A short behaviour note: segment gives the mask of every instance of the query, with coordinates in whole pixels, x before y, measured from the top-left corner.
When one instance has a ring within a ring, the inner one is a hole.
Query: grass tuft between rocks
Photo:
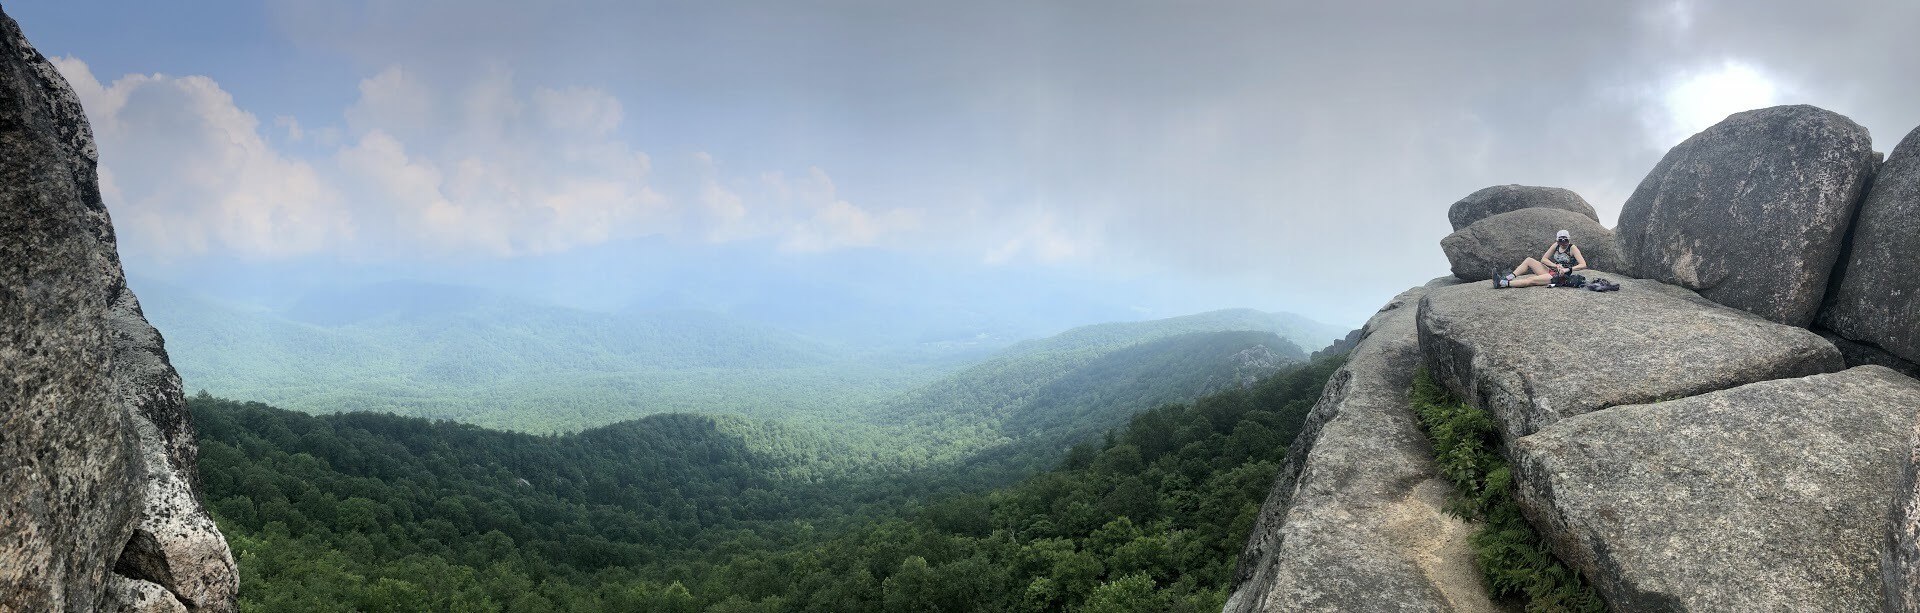
[[[1548,553],[1543,540],[1523,518],[1515,500],[1510,466],[1500,453],[1500,433],[1488,412],[1455,399],[1423,369],[1416,375],[1410,395],[1411,404],[1421,426],[1433,443],[1435,459],[1442,474],[1455,486],[1456,496],[1447,511],[1482,524],[1470,540],[1491,595],[1495,600],[1522,603],[1528,612],[1604,612],[1605,604],[1582,577]]]

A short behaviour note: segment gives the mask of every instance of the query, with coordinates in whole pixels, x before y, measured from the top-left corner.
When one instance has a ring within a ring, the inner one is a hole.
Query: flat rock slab
[[[1559,420],[1610,407],[1686,397],[1761,381],[1840,371],[1844,361],[1831,343],[1804,329],[1777,324],[1745,312],[1718,305],[1678,287],[1596,271],[1586,276],[1609,278],[1622,286],[1616,293],[1564,288],[1491,289],[1490,283],[1473,283],[1432,290],[1421,299],[1418,321],[1420,344],[1426,366],[1438,380],[1466,401],[1492,412],[1509,441],[1535,432]]]
[[[1615,611],[1876,611],[1882,603],[1880,566],[1892,492],[1897,486],[1915,409],[1920,406],[1920,383],[1883,367],[1864,366],[1837,373],[1758,383],[1673,401],[1622,407],[1567,419],[1513,444],[1518,498],[1529,520],[1546,535],[1556,554],[1591,580]]]
[[[1333,375],[1299,438],[1294,442],[1241,559],[1227,612],[1378,611],[1496,611],[1485,591],[1468,540],[1474,527],[1443,511],[1452,487],[1438,475],[1429,443],[1413,418],[1407,395],[1419,358],[1413,319],[1418,296],[1443,282],[1403,292],[1371,319],[1346,364]]]

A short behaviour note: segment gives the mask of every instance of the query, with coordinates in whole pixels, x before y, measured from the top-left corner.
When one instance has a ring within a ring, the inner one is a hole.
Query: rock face
[[[1467,402],[1491,411],[1511,442],[1560,420],[1608,407],[1684,397],[1761,381],[1839,371],[1844,365],[1834,346],[1807,330],[1777,324],[1706,301],[1684,289],[1596,271],[1620,284],[1621,291],[1603,293],[1561,288],[1492,289],[1482,282],[1432,290],[1420,300],[1418,326],[1424,363],[1436,379]]]
[[[1458,231],[1482,219],[1503,213],[1532,208],[1546,208],[1563,210],[1581,215],[1597,224],[1599,220],[1594,208],[1575,192],[1563,188],[1514,185],[1501,185],[1481,189],[1449,206],[1448,217],[1454,231]]]
[[[1616,270],[1620,260],[1613,233],[1587,216],[1559,209],[1545,208],[1528,208],[1497,214],[1474,222],[1442,239],[1441,244],[1455,277],[1470,281],[1490,280],[1493,269],[1509,271],[1529,257],[1539,258],[1553,242],[1557,230],[1567,229],[1591,269]]]
[[[1556,555],[1590,578],[1614,611],[1872,611],[1882,600],[1880,566],[1889,495],[1899,480],[1900,458],[1908,452],[1914,407],[1920,407],[1920,383],[1881,367],[1865,366],[1838,373],[1759,383],[1673,401],[1615,408],[1566,419],[1514,444],[1517,495],[1527,518],[1547,536]]]
[[[113,231],[97,185],[97,155],[82,109],[63,78],[24,38],[16,23],[0,13],[0,264],[0,409],[0,541],[0,611],[170,610],[232,611],[237,580],[231,554],[194,494],[194,442],[177,375],[168,363],[158,334],[147,324],[125,282],[115,248]],[[171,603],[152,604],[162,594]]]
[[[1239,562],[1227,612],[1368,611],[1496,611],[1485,592],[1467,540],[1472,526],[1442,511],[1452,487],[1437,472],[1428,442],[1414,419],[1406,395],[1419,360],[1414,321],[1414,305],[1429,286],[1403,292],[1371,319],[1345,365],[1333,375],[1298,439],[1294,442]]]
[[[1844,116],[1805,105],[1773,107],[1735,114],[1685,141],[1667,153],[1624,205],[1616,231],[1629,274],[1695,289],[1702,297],[1783,323],[1806,327],[1819,309],[1858,199],[1871,175],[1875,159],[1867,131]]]
[[[1910,362],[1920,362],[1920,292],[1920,274],[1915,274],[1914,265],[1920,261],[1920,128],[1907,135],[1880,168],[1871,189],[1860,208],[1853,225],[1850,249],[1842,261],[1840,276],[1818,317],[1821,325],[1855,341],[1868,343]]]
[[[1900,481],[1895,491],[1894,502],[1887,526],[1884,555],[1881,564],[1883,586],[1886,596],[1884,611],[1891,613],[1920,613],[1920,420],[1909,423],[1911,429],[1907,437],[1905,451],[1900,458]]]

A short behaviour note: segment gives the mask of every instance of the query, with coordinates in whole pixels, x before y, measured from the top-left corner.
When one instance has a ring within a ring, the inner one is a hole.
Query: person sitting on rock
[[[1512,271],[1504,274],[1496,271],[1493,281],[1496,288],[1549,285],[1556,276],[1587,268],[1587,264],[1577,245],[1572,244],[1569,231],[1563,229],[1557,232],[1555,242],[1537,259],[1529,257]]]

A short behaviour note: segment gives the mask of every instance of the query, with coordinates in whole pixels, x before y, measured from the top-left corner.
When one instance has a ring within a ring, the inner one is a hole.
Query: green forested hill
[[[1071,443],[1111,427],[1137,412],[1164,404],[1187,401],[1209,392],[1243,385],[1306,357],[1299,348],[1268,331],[1176,332],[1192,327],[1183,323],[1133,333],[1156,338],[1131,345],[1117,344],[1118,334],[1102,334],[1099,342],[1061,342],[1059,337],[1017,347],[1003,355],[926,386],[888,404],[876,418],[896,439],[930,441],[920,446],[934,452],[953,451],[971,455],[975,464],[996,464],[1014,472],[1048,459]],[[930,462],[956,459],[935,456]]]
[[[189,401],[201,436],[201,467],[207,499],[241,562],[243,608],[252,611],[1189,611],[1218,610],[1234,558],[1283,453],[1336,361],[1289,367],[1250,388],[1231,388],[1192,403],[1168,405],[1135,415],[1128,426],[1074,448],[1055,469],[998,490],[960,480],[930,491],[924,484],[941,480],[923,470],[876,474],[834,460],[878,453],[815,431],[738,418],[664,414],[567,435],[530,435],[420,419],[368,414],[310,415],[200,396]]]

